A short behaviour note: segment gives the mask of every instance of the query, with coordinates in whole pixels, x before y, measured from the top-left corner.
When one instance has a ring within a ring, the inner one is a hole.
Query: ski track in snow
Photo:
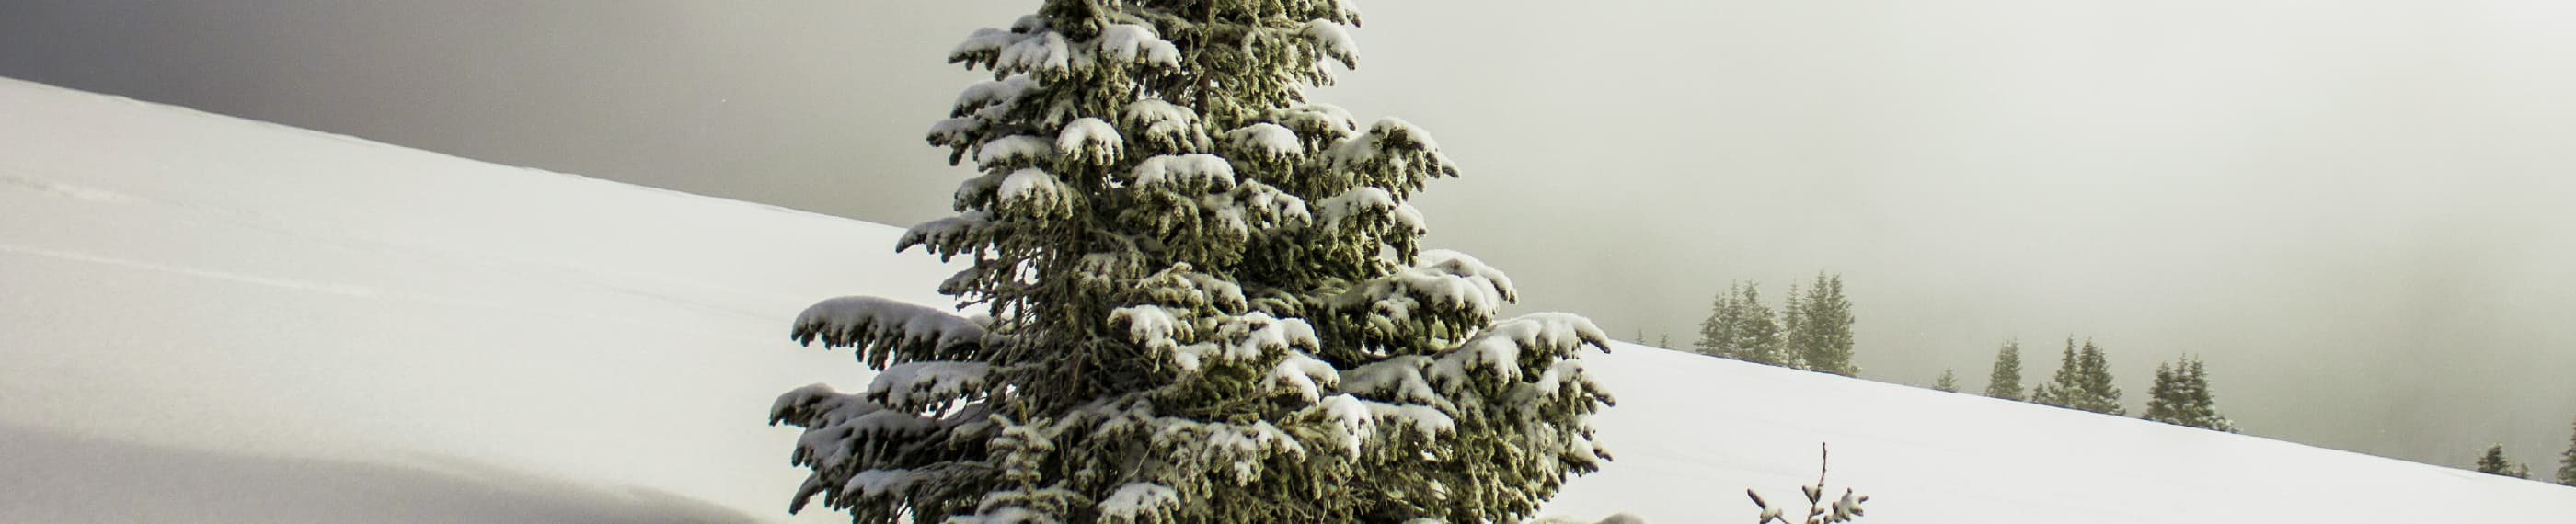
[[[132,195],[90,187],[5,176],[0,176],[0,182],[32,189],[60,196],[93,202],[117,204],[137,202],[141,199]],[[0,169],[1,174],[9,171],[5,169]]]
[[[372,298],[381,296],[376,290],[360,286],[327,284],[175,266],[44,248],[0,243],[0,251],[141,270],[153,271],[257,285],[358,298]]]
[[[156,272],[351,298],[392,300],[538,316],[603,322],[650,330],[668,331],[713,337],[725,336],[718,332],[694,329],[689,326],[634,321],[630,319],[564,310],[529,307],[506,302],[463,299],[411,294],[390,294],[364,286],[324,283],[250,275],[116,258],[66,251],[0,243],[0,251],[122,268]],[[758,313],[693,303],[684,298],[605,286],[596,285],[592,287],[611,290],[627,295],[648,298],[754,320],[769,320]]]
[[[484,271],[501,272],[530,280],[574,283],[598,290],[714,312],[753,322],[774,322],[774,313],[724,306],[703,299],[709,293],[780,303],[795,303],[801,299],[612,268],[587,267],[565,262],[482,252],[473,257],[414,244],[374,240],[351,234],[337,234],[278,216],[201,203],[165,201],[107,189],[4,173],[24,173],[26,169],[0,167],[0,183],[91,204],[110,205],[135,205],[190,215],[192,220],[226,224],[396,258],[437,261]],[[391,294],[366,286],[325,283],[134,260],[52,248],[0,243],[0,251],[220,280],[360,298],[391,298],[454,306],[611,321],[658,329],[674,329],[670,325],[635,323],[611,317],[516,306],[505,303],[414,294]],[[685,290],[677,292],[655,290],[655,286]]]

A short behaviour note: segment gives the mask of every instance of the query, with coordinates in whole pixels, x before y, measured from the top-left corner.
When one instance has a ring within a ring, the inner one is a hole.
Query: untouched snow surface
[[[826,297],[863,293],[943,305],[930,289],[949,272],[927,256],[893,254],[894,227],[477,162],[359,140],[0,79],[0,363],[0,521],[306,521],[326,514],[359,521],[779,521],[801,473],[786,461],[797,431],[761,424],[776,395],[816,381],[857,389],[870,379],[849,352],[798,348],[785,337],[798,311]],[[1754,513],[1742,490],[1756,487],[1777,502],[1814,478],[1818,442],[1833,446],[1831,487],[1853,486],[1872,496],[1866,522],[2545,522],[2576,517],[2576,489],[2273,441],[1626,346],[1590,363],[1622,402],[1596,419],[1616,463],[1573,483],[1549,511],[1588,519],[1626,510],[1656,523],[1747,522]],[[814,511],[792,521],[845,522],[837,513]]]

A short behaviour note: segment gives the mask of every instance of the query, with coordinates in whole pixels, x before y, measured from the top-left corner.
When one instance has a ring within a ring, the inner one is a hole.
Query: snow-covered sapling
[[[1802,520],[1792,521],[1785,514],[1786,507],[1774,507],[1752,489],[1747,489],[1746,493],[1756,505],[1759,511],[1756,524],[1832,524],[1852,521],[1865,514],[1862,504],[1870,498],[1866,495],[1859,494],[1849,487],[1839,497],[1829,500],[1823,498],[1826,492],[1826,475],[1829,465],[1829,451],[1824,444],[1820,444],[1820,463],[1818,481],[1812,485],[1800,486],[1801,492],[1811,504]]]

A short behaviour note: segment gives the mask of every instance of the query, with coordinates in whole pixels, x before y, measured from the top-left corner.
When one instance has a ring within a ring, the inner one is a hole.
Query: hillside
[[[844,353],[799,348],[785,339],[788,319],[814,299],[866,293],[938,304],[930,288],[947,273],[928,256],[892,254],[895,227],[479,162],[361,140],[0,79],[0,363],[0,522],[214,521],[785,521],[786,498],[804,475],[786,461],[796,430],[761,425],[773,396],[806,383],[863,384],[867,374]],[[1618,462],[1571,485],[1550,511],[1589,518],[1625,510],[1659,523],[1735,522],[1752,516],[1744,487],[1785,499],[1814,476],[1817,443],[1833,445],[1832,483],[1873,495],[1868,522],[2531,522],[2576,515],[2576,489],[2292,444],[1628,346],[1592,362],[1621,401],[1596,421]],[[821,512],[794,521],[846,521]]]

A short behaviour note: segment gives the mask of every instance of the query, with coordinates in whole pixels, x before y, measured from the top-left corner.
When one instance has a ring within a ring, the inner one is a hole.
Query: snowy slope
[[[788,320],[807,303],[836,294],[875,294],[938,304],[929,289],[947,272],[926,256],[892,254],[893,227],[477,162],[341,137],[13,81],[0,81],[0,480],[0,522],[303,521],[329,515],[363,521],[783,521],[786,496],[803,475],[785,461],[795,430],[761,425],[774,395],[808,383],[864,384],[848,353],[798,348],[784,339]],[[1550,510],[1586,518],[1626,510],[1663,524],[1750,520],[1742,489],[1752,486],[1781,501],[1814,476],[1816,443],[1833,445],[1832,482],[1873,494],[1869,522],[2532,522],[2576,519],[2576,489],[2277,442],[1626,346],[1594,362],[1622,402],[1597,420],[1618,462],[1573,484]],[[793,520],[840,521],[824,512]]]

